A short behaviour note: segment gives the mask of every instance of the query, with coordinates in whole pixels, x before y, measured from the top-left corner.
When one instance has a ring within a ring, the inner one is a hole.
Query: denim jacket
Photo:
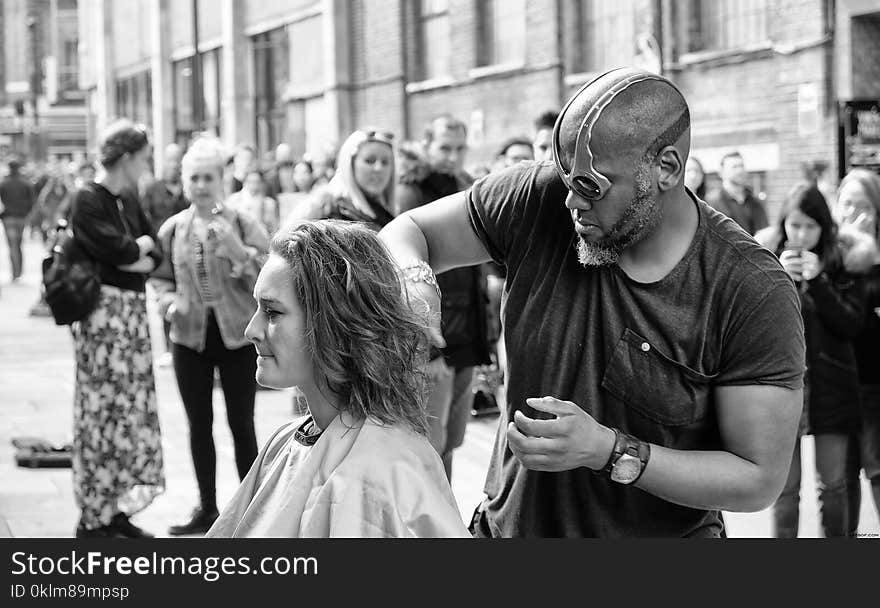
[[[257,306],[252,294],[256,280],[268,250],[268,235],[259,221],[246,213],[223,206],[222,214],[230,223],[248,251],[248,259],[238,265],[215,254],[215,245],[210,240],[204,244],[207,275],[214,301],[211,305],[225,346],[229,349],[240,348],[248,343],[244,331]],[[173,343],[201,352],[205,349],[208,308],[203,302],[199,289],[192,226],[195,212],[192,206],[171,217],[163,223],[158,233],[158,237],[164,251],[168,252],[164,262],[152,275],[151,282],[160,295],[171,292],[176,295],[164,315],[171,323],[170,339]]]

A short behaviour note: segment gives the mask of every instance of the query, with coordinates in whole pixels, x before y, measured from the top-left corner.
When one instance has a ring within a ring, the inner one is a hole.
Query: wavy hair
[[[316,380],[323,381],[341,403],[341,409],[360,419],[369,417],[389,425],[403,423],[422,435],[427,435],[426,403],[427,379],[424,371],[428,350],[425,324],[406,301],[405,290],[397,267],[375,233],[359,223],[335,220],[320,220],[300,223],[278,233],[271,242],[270,251],[283,259],[289,266],[296,298],[303,310],[306,321],[306,342],[314,363]]]

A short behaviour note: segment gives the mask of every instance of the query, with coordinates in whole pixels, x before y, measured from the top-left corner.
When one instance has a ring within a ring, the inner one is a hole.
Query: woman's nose
[[[258,313],[255,313],[252,317],[247,326],[244,333],[245,336],[249,341],[254,342],[258,341],[262,334],[259,332],[257,327],[258,323],[258,318],[257,320]]]

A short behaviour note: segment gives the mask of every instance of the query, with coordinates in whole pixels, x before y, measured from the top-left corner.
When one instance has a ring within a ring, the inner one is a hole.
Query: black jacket
[[[455,368],[486,364],[490,362],[488,334],[486,281],[483,269],[480,265],[455,269],[439,274],[437,279],[442,295],[441,306],[442,332],[447,345],[442,351],[448,365]],[[470,186],[470,179],[465,176],[453,176],[427,171],[424,166],[415,166],[401,173],[395,193],[396,209],[401,213],[463,190]]]
[[[75,237],[84,251],[98,263],[101,283],[132,291],[144,292],[147,275],[120,270],[117,266],[134,263],[140,258],[140,251],[135,239],[143,235],[150,235],[157,244],[149,255],[158,267],[163,258],[155,232],[135,197],[130,195],[115,196],[102,185],[90,182],[77,192],[71,209],[70,222]]]
[[[865,273],[871,268],[874,252],[873,242],[851,234],[846,243],[842,238],[838,244],[839,262],[825,262],[826,269],[814,279],[798,286],[800,295],[806,342],[806,372],[807,395],[806,410],[807,432],[813,434],[842,433],[858,430],[861,424],[859,378],[854,342],[862,328],[866,300],[864,289]],[[756,235],[756,240],[780,254],[782,246],[773,228]]]

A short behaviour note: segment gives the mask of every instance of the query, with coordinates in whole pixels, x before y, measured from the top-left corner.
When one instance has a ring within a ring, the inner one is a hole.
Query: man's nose
[[[593,207],[593,202],[578,196],[575,192],[570,190],[565,200],[566,207],[571,210],[590,211]]]

